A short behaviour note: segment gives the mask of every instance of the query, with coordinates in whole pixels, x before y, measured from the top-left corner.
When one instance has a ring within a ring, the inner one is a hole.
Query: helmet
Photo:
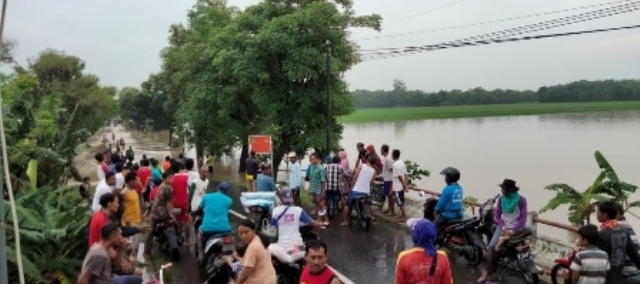
[[[440,172],[441,175],[445,176],[445,180],[447,184],[454,183],[458,182],[460,179],[460,174],[459,170],[453,167],[447,167]]]

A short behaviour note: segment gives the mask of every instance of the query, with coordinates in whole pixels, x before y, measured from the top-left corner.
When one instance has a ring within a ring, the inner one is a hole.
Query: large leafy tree
[[[353,104],[342,75],[358,62],[356,46],[348,40],[347,27],[359,27],[380,28],[380,15],[355,16],[352,1],[296,0],[267,0],[241,11],[226,6],[224,1],[200,1],[189,14],[188,26],[174,26],[170,46],[164,54],[166,72],[175,74],[173,83],[185,86],[186,99],[182,103],[177,116],[189,125],[195,133],[196,141],[215,151],[223,151],[242,144],[243,148],[242,162],[246,156],[248,136],[254,134],[271,134],[274,141],[274,160],[276,167],[286,152],[292,150],[302,154],[309,148],[325,148],[327,100],[325,92],[329,86],[332,93],[332,144],[337,146],[343,127],[335,121],[337,116],[346,115],[353,111]],[[331,45],[331,69],[329,73],[331,85],[327,86],[327,66],[326,62],[327,42]]]

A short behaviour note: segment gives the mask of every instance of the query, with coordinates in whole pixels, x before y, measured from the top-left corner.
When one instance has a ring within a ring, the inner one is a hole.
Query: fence
[[[533,247],[533,252],[535,256],[536,263],[542,267],[547,269],[553,266],[554,260],[560,257],[566,257],[570,253],[573,246],[570,242],[543,235],[537,233],[537,226],[540,224],[564,230],[570,232],[577,232],[578,228],[573,226],[542,218],[538,216],[537,212],[528,212],[528,225],[533,229],[534,233],[532,241]],[[411,211],[415,214],[421,214],[422,210],[423,200],[412,199],[407,201],[407,210]],[[410,187],[411,190],[424,192],[424,193],[435,196],[439,196],[440,193],[425,189],[414,187]],[[464,203],[472,207],[480,207],[482,203],[467,201],[465,199]]]

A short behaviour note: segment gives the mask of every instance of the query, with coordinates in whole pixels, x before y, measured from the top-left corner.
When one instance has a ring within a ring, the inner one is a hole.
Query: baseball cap
[[[294,202],[292,190],[288,187],[283,187],[278,191],[278,195],[282,200],[282,202],[286,204],[290,204]]]
[[[217,188],[218,190],[227,193],[230,188],[230,184],[225,181],[223,181],[219,183]]]

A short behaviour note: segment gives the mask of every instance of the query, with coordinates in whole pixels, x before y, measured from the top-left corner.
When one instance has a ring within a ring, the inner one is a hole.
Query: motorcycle
[[[362,226],[365,231],[369,231],[371,226],[371,220],[372,222],[371,210],[370,206],[372,205],[372,201],[370,195],[361,196],[356,198],[354,206],[350,207],[351,213],[350,211],[349,217],[350,221],[357,220],[360,225]]]
[[[221,284],[228,283],[235,277],[231,267],[222,259],[222,256],[232,256],[234,249],[234,243],[233,234],[232,232],[214,235],[208,238],[205,245],[203,253],[203,259],[200,265],[200,270],[202,274],[203,283],[214,284]]]
[[[277,284],[295,284],[300,283],[300,276],[303,268],[306,263],[304,257],[295,260],[291,263],[286,263],[282,262],[276,257],[272,255],[272,263],[276,272],[277,278]],[[302,237],[305,244],[309,241],[318,239],[317,235],[311,231],[311,226],[300,226],[300,233]],[[299,250],[304,250],[304,247],[300,247]]]
[[[159,249],[165,256],[173,261],[179,261],[181,256],[180,253],[179,248],[183,245],[185,240],[182,231],[176,223],[171,219],[169,218],[163,221],[158,222],[155,228],[153,228],[153,234],[157,241]]]
[[[533,252],[531,252],[530,239],[532,232],[527,230],[527,231],[511,238],[505,242],[499,253],[499,267],[505,267],[520,274],[524,279],[526,283],[535,284],[539,283],[539,275],[543,271],[535,264]]]
[[[476,266],[483,261],[483,252],[487,249],[486,244],[482,239],[477,228],[486,228],[485,221],[489,215],[488,210],[482,218],[476,217],[472,217],[464,219],[456,219],[448,220],[444,225],[444,229],[439,238],[437,245],[441,247],[445,247],[463,257],[469,265]],[[424,218],[428,219],[432,221],[435,219],[435,207],[438,201],[438,197],[429,197],[424,204]],[[490,199],[487,203],[493,202]],[[492,205],[482,206],[489,207]]]

